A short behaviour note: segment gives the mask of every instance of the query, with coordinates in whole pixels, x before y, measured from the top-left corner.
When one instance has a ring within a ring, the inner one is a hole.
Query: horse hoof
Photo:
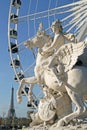
[[[60,127],[65,125],[65,123],[63,119],[60,119],[58,122],[57,127]]]
[[[85,43],[87,43],[87,38],[85,38]]]
[[[17,97],[17,102],[20,103],[22,102],[22,97],[20,96]]]

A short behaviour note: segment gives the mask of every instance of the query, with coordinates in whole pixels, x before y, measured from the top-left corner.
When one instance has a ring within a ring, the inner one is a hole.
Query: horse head
[[[43,48],[45,44],[49,43],[51,39],[52,38],[43,31],[39,32],[37,32],[36,36],[31,39],[27,40],[24,44],[27,48],[31,48],[30,49],[34,47],[39,48]]]

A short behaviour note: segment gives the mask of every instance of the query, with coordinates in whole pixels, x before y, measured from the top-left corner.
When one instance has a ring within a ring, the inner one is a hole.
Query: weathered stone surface
[[[56,127],[57,124],[55,124],[52,126],[42,126],[44,125],[35,126],[31,128],[26,128],[26,130],[87,130],[87,120],[82,121],[79,125],[79,122],[73,126],[74,125],[69,125],[61,127]]]

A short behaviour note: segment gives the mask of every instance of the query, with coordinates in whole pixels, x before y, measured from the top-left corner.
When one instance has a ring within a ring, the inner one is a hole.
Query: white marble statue
[[[44,71],[46,67],[50,65],[49,64],[53,56],[58,49],[59,48],[64,44],[65,36],[66,35],[63,35],[61,22],[59,20],[52,22],[52,29],[55,34],[54,39],[53,41],[52,38],[48,35],[44,32],[46,31],[42,31],[42,27],[41,23],[38,31],[36,37],[30,40],[29,40],[25,43],[24,44],[27,48],[31,48],[36,47],[38,48],[38,52],[36,60],[36,65],[34,71],[35,71],[35,75],[34,77],[26,78],[22,79],[20,83],[20,86],[18,90],[17,95],[18,102],[21,102],[22,98],[21,97],[21,93],[23,86],[26,83],[30,83],[31,85],[29,94],[30,93],[31,93],[33,85],[36,84],[46,84],[48,87],[48,85],[55,90],[56,89],[58,88],[58,84],[57,82],[59,81],[56,76],[57,75],[52,74],[52,72],[47,72],[46,71],[47,79],[52,77],[52,83],[48,84],[47,82],[47,84],[44,82],[45,78],[44,80],[45,75],[45,71]],[[70,33],[70,37],[69,35],[65,37],[69,37],[69,39],[67,38],[65,38],[69,40],[67,41],[72,41],[73,37]],[[43,72],[43,76],[42,74]],[[48,74],[50,73],[50,75]]]
[[[62,28],[61,23],[59,20],[52,23],[52,29],[55,34],[53,41],[52,38],[43,31],[39,30],[36,37],[30,40],[29,40],[25,43],[26,47],[31,48],[36,47],[38,48],[38,52],[36,61],[35,72],[35,76],[33,77],[21,79],[20,85],[18,89],[17,96],[18,102],[21,102],[22,100],[21,92],[25,83],[31,84],[31,87],[29,91],[30,95],[32,92],[32,88],[34,85],[35,84],[39,84],[47,86],[50,89],[52,89],[58,93],[67,93],[69,96],[72,102],[76,105],[76,111],[69,114],[69,113],[65,116],[61,118],[58,122],[58,127],[68,123],[75,118],[81,115],[83,115],[86,110],[86,105],[85,107],[84,101],[86,96],[85,96],[87,92],[87,79],[86,81],[87,73],[87,67],[81,66],[76,65],[76,64],[78,61],[78,57],[82,55],[84,52],[84,50],[87,46],[87,42],[85,41],[76,44],[72,43],[74,42],[74,36],[73,38],[71,34],[69,39],[62,31]],[[65,39],[69,41],[71,41],[72,42],[68,44],[64,44]],[[59,116],[62,116],[62,112],[61,115]]]

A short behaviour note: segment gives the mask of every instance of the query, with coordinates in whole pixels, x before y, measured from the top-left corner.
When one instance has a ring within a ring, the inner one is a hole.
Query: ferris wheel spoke
[[[66,5],[54,8],[54,9],[47,10],[45,11],[39,12],[32,14],[31,14],[24,16],[18,18],[18,20],[19,22],[26,21],[29,16],[29,20],[39,19],[45,17],[47,17],[49,13],[50,17],[52,15],[58,14],[59,10],[63,9],[64,7],[64,9],[68,7],[73,7],[74,5],[77,6],[75,5],[80,6],[82,5],[80,4],[84,4],[84,6],[87,2],[87,0],[83,1],[81,1],[75,2],[71,4]],[[72,11],[75,10],[77,10],[75,9],[79,7],[74,7]]]
[[[85,14],[75,22],[67,31],[68,32],[70,32],[71,29],[75,27],[77,27],[78,30],[78,24],[79,26],[80,24],[79,29],[82,24],[83,26],[85,16],[87,15]],[[82,22],[81,23],[81,24],[78,23]]]

